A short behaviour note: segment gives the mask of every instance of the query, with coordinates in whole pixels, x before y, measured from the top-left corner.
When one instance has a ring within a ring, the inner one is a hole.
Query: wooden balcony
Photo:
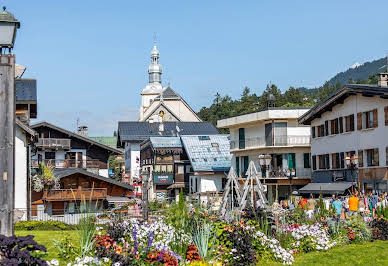
[[[48,201],[56,201],[83,200],[87,201],[92,200],[106,199],[107,197],[107,189],[105,188],[88,188],[86,189],[56,189],[48,191],[44,191],[43,198],[41,199]]]
[[[100,161],[96,159],[82,160],[70,160],[68,159],[64,160],[60,160],[52,159],[44,160],[32,159],[31,162],[31,167],[39,167],[39,163],[43,163],[48,166],[53,166],[53,167],[58,169],[67,168],[72,168],[93,169],[105,169],[107,168],[106,164],[105,164]]]
[[[71,140],[69,139],[50,138],[49,138],[39,138],[37,143],[36,144],[37,147],[44,149],[56,149],[54,150],[61,149],[70,149],[71,147]]]

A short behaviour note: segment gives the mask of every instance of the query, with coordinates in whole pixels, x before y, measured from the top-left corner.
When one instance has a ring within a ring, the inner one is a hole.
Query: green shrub
[[[77,230],[76,225],[72,225],[57,221],[22,221],[20,222],[16,222],[14,226],[14,230],[25,231],[35,230],[42,231],[54,231],[73,230]]]

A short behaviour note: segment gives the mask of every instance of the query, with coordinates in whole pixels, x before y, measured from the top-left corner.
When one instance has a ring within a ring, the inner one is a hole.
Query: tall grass
[[[212,225],[209,223],[204,223],[202,224],[198,224],[197,228],[194,229],[193,236],[193,241],[196,246],[197,246],[199,254],[200,254],[201,258],[205,259],[208,258],[208,255],[211,254],[214,246],[214,243],[210,243],[212,234]]]

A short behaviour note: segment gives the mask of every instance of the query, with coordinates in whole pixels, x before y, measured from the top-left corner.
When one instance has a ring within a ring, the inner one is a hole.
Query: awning
[[[170,189],[183,188],[185,187],[185,183],[175,183],[171,185],[166,189]]]
[[[326,194],[341,194],[352,186],[352,182],[335,182],[333,183],[310,183],[303,187],[303,188],[299,189],[299,193],[302,194],[321,194],[319,193]]]
[[[110,203],[121,203],[130,202],[131,200],[127,197],[112,197],[105,199]]]

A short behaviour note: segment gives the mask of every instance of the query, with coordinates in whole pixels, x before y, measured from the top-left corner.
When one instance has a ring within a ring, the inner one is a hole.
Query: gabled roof
[[[150,137],[150,141],[153,147],[156,148],[181,148],[182,146],[181,140],[180,137]]]
[[[16,101],[29,101],[36,102],[37,100],[37,86],[36,79],[15,79],[15,89]]]
[[[92,140],[105,145],[116,149],[117,141],[117,137],[115,136],[89,136],[88,138]]]
[[[18,126],[27,133],[32,136],[36,136],[37,134],[37,132],[36,132],[28,126],[22,122],[17,118],[15,120],[16,125]]]
[[[148,123],[150,122],[125,121],[122,121],[118,123],[118,147],[123,147],[123,142],[130,141],[136,141],[140,142],[154,136],[168,136],[187,135],[211,135],[218,134],[217,129],[209,122],[163,122],[164,131],[160,132],[159,129],[160,123],[158,122]],[[177,127],[179,128],[179,132],[177,132]]]
[[[60,179],[61,179],[68,176],[79,173],[90,177],[98,179],[102,181],[110,183],[127,189],[134,190],[133,186],[127,183],[123,183],[111,178],[104,177],[85,170],[84,169],[76,168],[69,168],[65,169],[55,169],[53,172],[54,176]]]
[[[44,122],[40,122],[30,126],[32,127],[30,128],[35,129],[41,127],[46,127],[51,128],[55,130],[59,131],[70,136],[71,137],[73,137],[85,142],[95,145],[99,147],[107,150],[113,153],[120,154],[122,154],[122,151],[100,143],[93,140],[87,137],[85,137],[75,133],[59,127],[47,122],[43,121]]]
[[[152,111],[143,119],[144,121],[148,119],[151,115],[153,115],[156,110],[161,106],[162,106],[173,116],[179,121],[182,121],[174,114],[175,113],[171,111],[171,109],[166,106],[162,100],[158,105],[157,104],[153,110],[152,108]]]
[[[310,125],[311,121],[321,116],[325,111],[331,111],[332,107],[338,104],[343,104],[344,100],[349,97],[353,95],[360,94],[363,96],[368,97],[379,96],[384,99],[388,99],[388,87],[384,87],[375,85],[353,84],[347,84],[342,88],[336,91],[330,95],[325,99],[316,105],[311,109],[300,117],[298,121],[301,124]]]
[[[182,142],[186,152],[189,158],[194,171],[229,171],[231,164],[231,157],[230,150],[229,135],[224,135],[218,134],[216,135],[200,136],[196,135],[188,136],[181,136]]]

